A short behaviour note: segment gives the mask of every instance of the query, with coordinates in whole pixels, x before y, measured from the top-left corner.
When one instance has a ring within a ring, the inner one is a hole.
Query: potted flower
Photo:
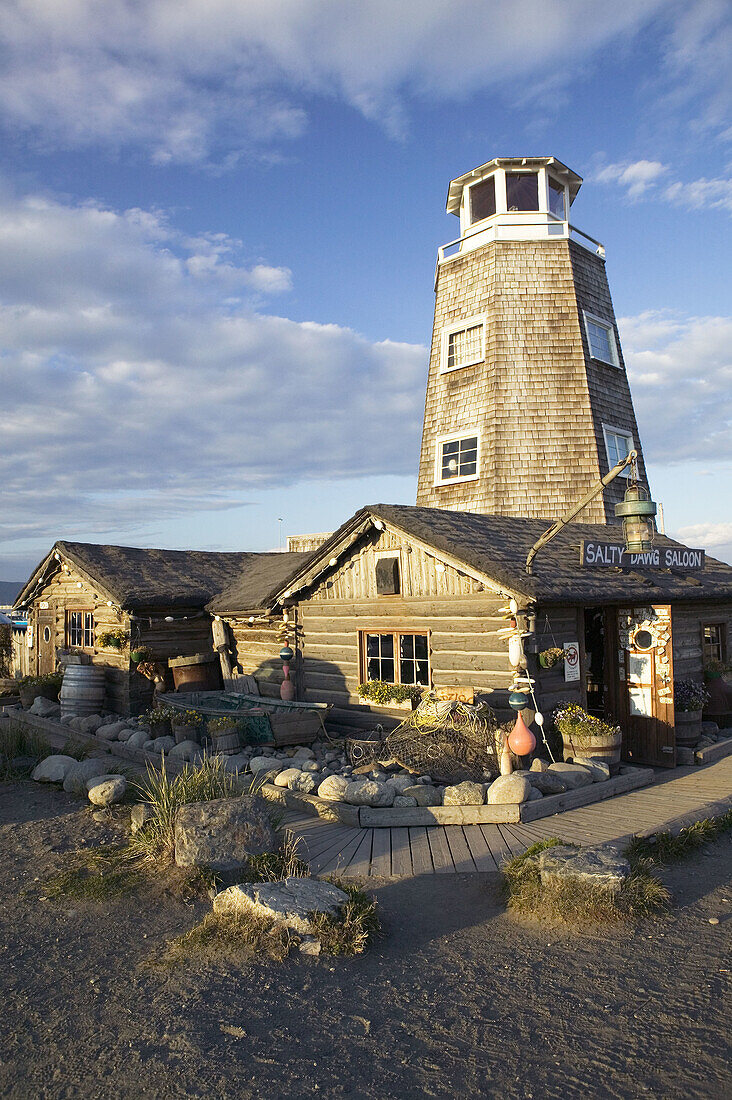
[[[137,645],[130,653],[130,658],[133,663],[138,664],[147,662],[149,663],[154,661],[154,655],[152,650],[146,646]]]
[[[419,685],[394,684],[379,680],[372,680],[358,685],[359,699],[363,703],[410,711],[416,708],[422,697],[425,688]]]
[[[608,764],[612,773],[619,767],[622,739],[622,733],[620,727],[590,714],[574,702],[563,702],[558,705],[553,714],[553,722],[556,730],[562,735],[564,761],[569,761],[577,757],[594,759]]]
[[[53,701],[57,701],[63,680],[63,671],[35,676],[27,676],[19,681],[18,689],[23,709],[30,709],[36,697],[41,696]]]
[[[151,739],[155,739],[159,737],[166,736],[171,734],[171,720],[178,713],[168,706],[158,706],[146,711],[143,715],[143,720],[149,725],[151,734]]]
[[[98,647],[115,649],[121,651],[127,644],[129,636],[124,630],[114,630],[112,631],[103,631],[98,634],[96,640]]]
[[[210,719],[207,726],[208,732],[211,738],[214,752],[224,755],[236,755],[241,749],[241,722],[233,716],[222,716]]]
[[[674,680],[674,702],[676,743],[678,747],[690,748],[694,746],[701,736],[702,711],[709,701],[710,696],[703,684],[692,679]]]
[[[563,661],[565,657],[565,652],[563,648],[557,647],[551,647],[538,653],[538,660],[541,667],[546,668],[551,668]]]
[[[171,720],[172,733],[175,738],[177,745],[188,740],[199,741],[201,727],[203,723],[203,716],[195,710],[189,709],[182,711],[174,708],[174,714]]]

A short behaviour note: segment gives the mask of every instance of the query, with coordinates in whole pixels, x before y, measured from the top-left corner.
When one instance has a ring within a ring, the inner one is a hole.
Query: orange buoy
[[[515,725],[508,738],[508,745],[512,752],[517,756],[527,756],[536,748],[536,738],[526,724],[520,712],[517,716]]]

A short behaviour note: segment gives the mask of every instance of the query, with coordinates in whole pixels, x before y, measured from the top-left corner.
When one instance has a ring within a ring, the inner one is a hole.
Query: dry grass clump
[[[655,833],[647,837],[639,836],[632,839],[624,852],[633,866],[643,859],[648,865],[662,865],[677,862],[704,845],[717,839],[732,828],[732,808],[725,813],[715,818],[706,818],[695,822],[675,835],[667,831]]]
[[[557,838],[552,838],[532,846],[524,853],[504,865],[504,890],[509,911],[522,917],[545,921],[555,921],[572,925],[597,925],[632,920],[639,920],[657,913],[668,906],[671,896],[665,886],[651,874],[647,863],[638,860],[632,867],[631,874],[619,890],[567,880],[554,880],[542,885],[537,857],[541,851],[565,843]]]
[[[89,755],[89,753],[98,748],[98,743],[90,740],[72,736],[67,739],[60,751],[60,754],[66,755],[80,761]]]
[[[164,965],[175,965],[192,961],[227,961],[239,963],[263,956],[275,961],[281,961],[287,957],[294,941],[287,929],[279,925],[273,926],[269,919],[250,914],[224,914],[209,912],[202,921],[187,932],[170,942],[161,960]]]
[[[362,889],[344,881],[332,878],[328,880],[345,892],[349,899],[342,908],[339,917],[326,914],[316,914],[311,917],[313,932],[321,942],[322,949],[327,955],[354,956],[363,953],[375,937],[380,934],[381,929],[376,902]]]
[[[306,877],[310,875],[309,865],[299,857],[300,839],[289,831],[285,830],[279,851],[249,856],[247,867],[238,877],[238,882],[254,882],[279,881],[288,877]]]
[[[8,721],[0,724],[0,780],[5,781],[28,778],[36,765],[53,751],[47,741],[40,735],[23,727],[19,723]],[[20,767],[13,764],[14,759],[28,757],[34,763]]]
[[[142,883],[144,876],[141,870],[139,858],[132,853],[127,846],[103,845],[96,848],[73,853],[68,858],[69,865],[62,871],[46,880],[43,886],[46,896],[54,899],[65,898],[94,901],[106,901],[131,892]]]
[[[130,849],[148,859],[169,861],[173,858],[175,843],[174,838],[175,820],[178,809],[185,804],[235,797],[251,789],[248,781],[226,771],[223,761],[217,757],[205,756],[198,765],[186,764],[181,772],[171,779],[167,773],[164,759],[160,771],[148,765],[145,779],[132,781],[139,801],[150,804],[154,810],[154,816],[131,838]]]

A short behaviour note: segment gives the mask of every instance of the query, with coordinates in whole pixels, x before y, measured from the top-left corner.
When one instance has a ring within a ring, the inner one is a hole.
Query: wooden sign
[[[582,540],[580,547],[580,565],[587,567],[615,567],[635,569],[677,569],[689,573],[701,572],[705,566],[705,551],[701,549],[693,549],[685,547],[657,547],[643,553],[628,553],[622,545],[611,543],[601,543]]]
[[[444,701],[456,701],[469,704],[473,704],[475,695],[473,687],[448,687],[440,688],[438,687],[434,689],[434,693],[439,700]]]
[[[564,662],[564,674],[565,682],[574,682],[580,680],[580,658],[579,645],[577,641],[563,642],[562,647],[565,655]]]

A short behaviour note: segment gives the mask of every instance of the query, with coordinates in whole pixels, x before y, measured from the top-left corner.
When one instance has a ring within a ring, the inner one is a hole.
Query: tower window
[[[617,348],[613,326],[607,322],[591,314],[584,312],[584,319],[589,349],[591,358],[619,368]]]
[[[621,429],[603,424],[603,431],[609,468],[613,467],[627,456],[634,446],[632,434]],[[630,477],[630,467],[626,467],[619,476]]]
[[[469,188],[470,216],[470,224],[492,217],[496,212],[495,179],[491,177]]]
[[[436,473],[436,484],[446,484],[458,481],[477,479],[478,451],[478,434],[472,434],[464,436],[452,437],[438,441],[438,461]]]
[[[548,185],[549,211],[556,217],[562,220],[566,219],[565,193],[564,185],[548,176]]]
[[[471,318],[443,330],[442,336],[441,359],[441,368],[443,372],[450,371],[474,364],[485,359],[484,341],[485,328],[483,318]]]
[[[538,177],[536,173],[505,172],[507,207],[509,212],[539,211],[538,197]]]

